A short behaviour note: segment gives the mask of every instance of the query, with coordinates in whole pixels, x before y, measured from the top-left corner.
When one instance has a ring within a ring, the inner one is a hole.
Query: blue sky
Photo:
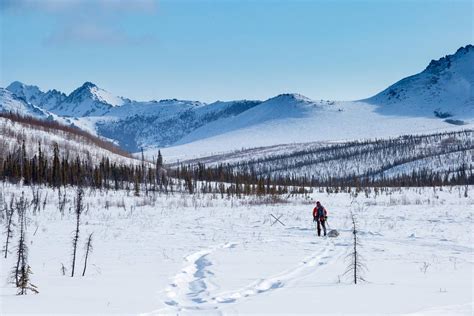
[[[37,85],[44,90],[55,88],[68,93],[86,81],[91,81],[112,93],[140,100],[175,98],[207,101],[241,99],[265,99],[281,93],[296,92],[314,99],[354,100],[371,96],[399,79],[423,70],[430,61],[455,52],[457,48],[473,42],[473,1],[432,0],[364,1],[297,1],[177,0],[171,1],[139,0],[131,1],[109,0],[0,0],[1,36],[1,62],[0,85],[4,87],[14,80]]]

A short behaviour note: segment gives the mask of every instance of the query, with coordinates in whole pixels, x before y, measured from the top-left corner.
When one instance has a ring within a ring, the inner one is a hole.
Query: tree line
[[[67,185],[91,187],[102,189],[133,189],[138,194],[142,186],[147,190],[158,190],[168,183],[168,179],[163,164],[163,159],[160,152],[154,164],[143,160],[135,164],[120,164],[110,161],[108,157],[103,157],[99,162],[95,162],[88,158],[82,158],[78,155],[72,160],[66,155],[60,153],[59,144],[55,143],[51,148],[43,148],[39,142],[36,151],[32,156],[27,154],[25,140],[20,146],[16,146],[10,151],[0,157],[0,180],[15,183],[21,182],[25,185],[48,185],[56,188]]]
[[[260,180],[286,186],[290,185],[309,186],[411,186],[465,185],[474,183],[474,166],[472,158],[474,146],[472,130],[441,133],[427,135],[410,135],[390,139],[359,141],[322,145],[304,146],[304,149],[281,153],[278,149],[274,154],[270,153],[262,157],[237,159],[232,154],[219,158],[224,161],[229,158],[230,163],[212,163],[208,167],[198,161],[176,167],[176,176],[185,177],[188,172],[192,178],[209,181],[220,181],[246,183],[256,183]]]
[[[425,168],[392,176],[386,176],[382,174],[369,171],[362,174],[351,173],[345,176],[337,177],[338,176],[319,178],[316,173],[310,177],[296,173],[278,174],[263,174],[252,168],[243,168],[235,167],[229,164],[219,164],[215,166],[207,166],[202,163],[190,165],[181,165],[168,171],[172,177],[184,180],[187,185],[191,186],[199,181],[207,183],[210,191],[211,183],[230,183],[235,193],[265,195],[263,194],[300,193],[306,193],[305,188],[318,187],[338,187],[342,188],[355,187],[410,187],[467,185],[474,184],[474,174],[468,164],[461,164],[458,168],[445,171],[438,171]]]
[[[355,173],[340,177],[335,176],[320,178],[315,174],[310,177],[296,173],[278,174],[262,174],[258,169],[251,166],[244,168],[240,165],[221,164],[214,166],[207,166],[202,163],[191,165],[180,165],[176,168],[165,170],[161,153],[153,164],[142,159],[141,163],[127,165],[109,161],[109,157],[103,157],[98,163],[78,156],[73,159],[61,154],[58,144],[54,144],[52,148],[43,148],[39,142],[36,150],[32,157],[27,154],[25,141],[21,145],[16,147],[10,152],[0,158],[0,180],[16,183],[23,181],[23,185],[39,185],[43,184],[55,187],[70,185],[92,187],[99,189],[122,189],[133,190],[137,196],[142,191],[163,191],[174,190],[168,186],[173,185],[172,177],[177,180],[176,189],[183,183],[184,189],[191,193],[199,190],[204,193],[212,193],[244,195],[256,195],[298,193],[307,193],[308,187],[387,187],[461,185],[474,184],[474,175],[469,165],[461,164],[458,168],[445,171],[438,171],[425,168],[389,177],[379,173],[370,171],[360,174]]]

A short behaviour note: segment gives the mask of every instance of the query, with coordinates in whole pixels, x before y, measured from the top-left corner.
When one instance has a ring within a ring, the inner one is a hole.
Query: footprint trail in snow
[[[340,255],[335,253],[334,243],[330,240],[326,240],[323,248],[318,251],[298,264],[288,269],[269,277],[258,279],[246,286],[237,290],[233,290],[220,292],[215,293],[219,287],[211,281],[214,275],[212,271],[213,263],[209,257],[216,252],[237,247],[238,243],[226,243],[202,250],[185,257],[185,265],[181,271],[173,277],[172,282],[165,290],[167,298],[164,303],[169,307],[155,313],[190,312],[197,311],[220,314],[219,305],[224,304],[235,303],[240,300],[276,290],[291,285],[300,280],[314,273]]]

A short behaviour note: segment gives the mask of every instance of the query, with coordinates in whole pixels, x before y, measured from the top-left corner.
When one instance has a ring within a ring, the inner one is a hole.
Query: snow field
[[[32,281],[41,293],[37,295],[17,296],[7,278],[15,261],[13,252],[7,259],[0,258],[0,314],[108,313],[157,315],[166,314],[334,314],[412,314],[419,315],[472,314],[473,286],[473,187],[468,187],[468,198],[464,197],[465,187],[445,188],[397,189],[367,196],[362,192],[355,198],[348,194],[329,194],[317,191],[309,196],[285,197],[286,203],[271,204],[268,199],[246,198],[222,198],[218,195],[196,195],[182,194],[133,197],[133,192],[119,191],[85,191],[86,210],[82,217],[76,271],[82,272],[85,240],[88,234],[94,232],[94,251],[91,255],[86,276],[69,277],[72,251],[71,240],[75,225],[73,212],[74,188],[66,189],[67,202],[63,216],[58,209],[58,192],[48,188],[41,188],[41,201],[46,200],[46,207],[35,214],[30,209],[28,230],[29,262],[33,270]],[[343,274],[347,265],[346,257],[351,245],[349,210],[358,214],[362,251],[368,270],[364,282],[354,287]],[[329,210],[329,225],[342,233],[338,238],[317,238],[310,212],[317,199]],[[13,194],[18,198],[23,190],[31,201],[31,188],[2,183],[0,187],[2,199],[8,202]],[[280,217],[285,226],[274,222],[270,214]],[[61,263],[67,268],[66,277],[61,274]],[[15,230],[13,246],[17,236]]]

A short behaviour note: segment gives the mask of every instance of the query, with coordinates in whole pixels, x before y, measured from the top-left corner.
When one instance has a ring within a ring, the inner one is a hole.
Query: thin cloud
[[[153,35],[145,34],[133,34],[127,31],[125,23],[116,23],[128,16],[156,14],[158,6],[158,0],[0,0],[0,11],[5,14],[25,15],[38,13],[47,14],[55,23],[49,34],[45,34],[43,41],[45,45],[67,46],[74,45],[80,45],[88,43],[96,45],[109,46],[136,44],[146,44],[156,40]]]
[[[57,13],[77,12],[77,10],[84,10],[88,8],[92,8],[96,11],[139,12],[155,13],[158,7],[158,0],[0,0],[0,10],[5,11],[13,11],[19,13],[24,13],[26,9],[27,11]]]
[[[83,23],[79,24],[68,25],[61,29],[57,30],[48,36],[45,41],[46,44],[51,44],[56,45],[89,42],[97,44],[114,44],[112,45],[127,43],[127,35],[122,31],[105,26],[101,26],[88,23]]]
[[[108,25],[96,24],[89,22],[77,22],[73,24],[69,24],[62,28],[56,30],[45,39],[45,45],[56,45],[58,46],[88,43],[96,45],[108,46],[112,46],[136,44],[145,44],[154,41],[155,37],[147,35],[133,36],[121,29],[115,28]]]

